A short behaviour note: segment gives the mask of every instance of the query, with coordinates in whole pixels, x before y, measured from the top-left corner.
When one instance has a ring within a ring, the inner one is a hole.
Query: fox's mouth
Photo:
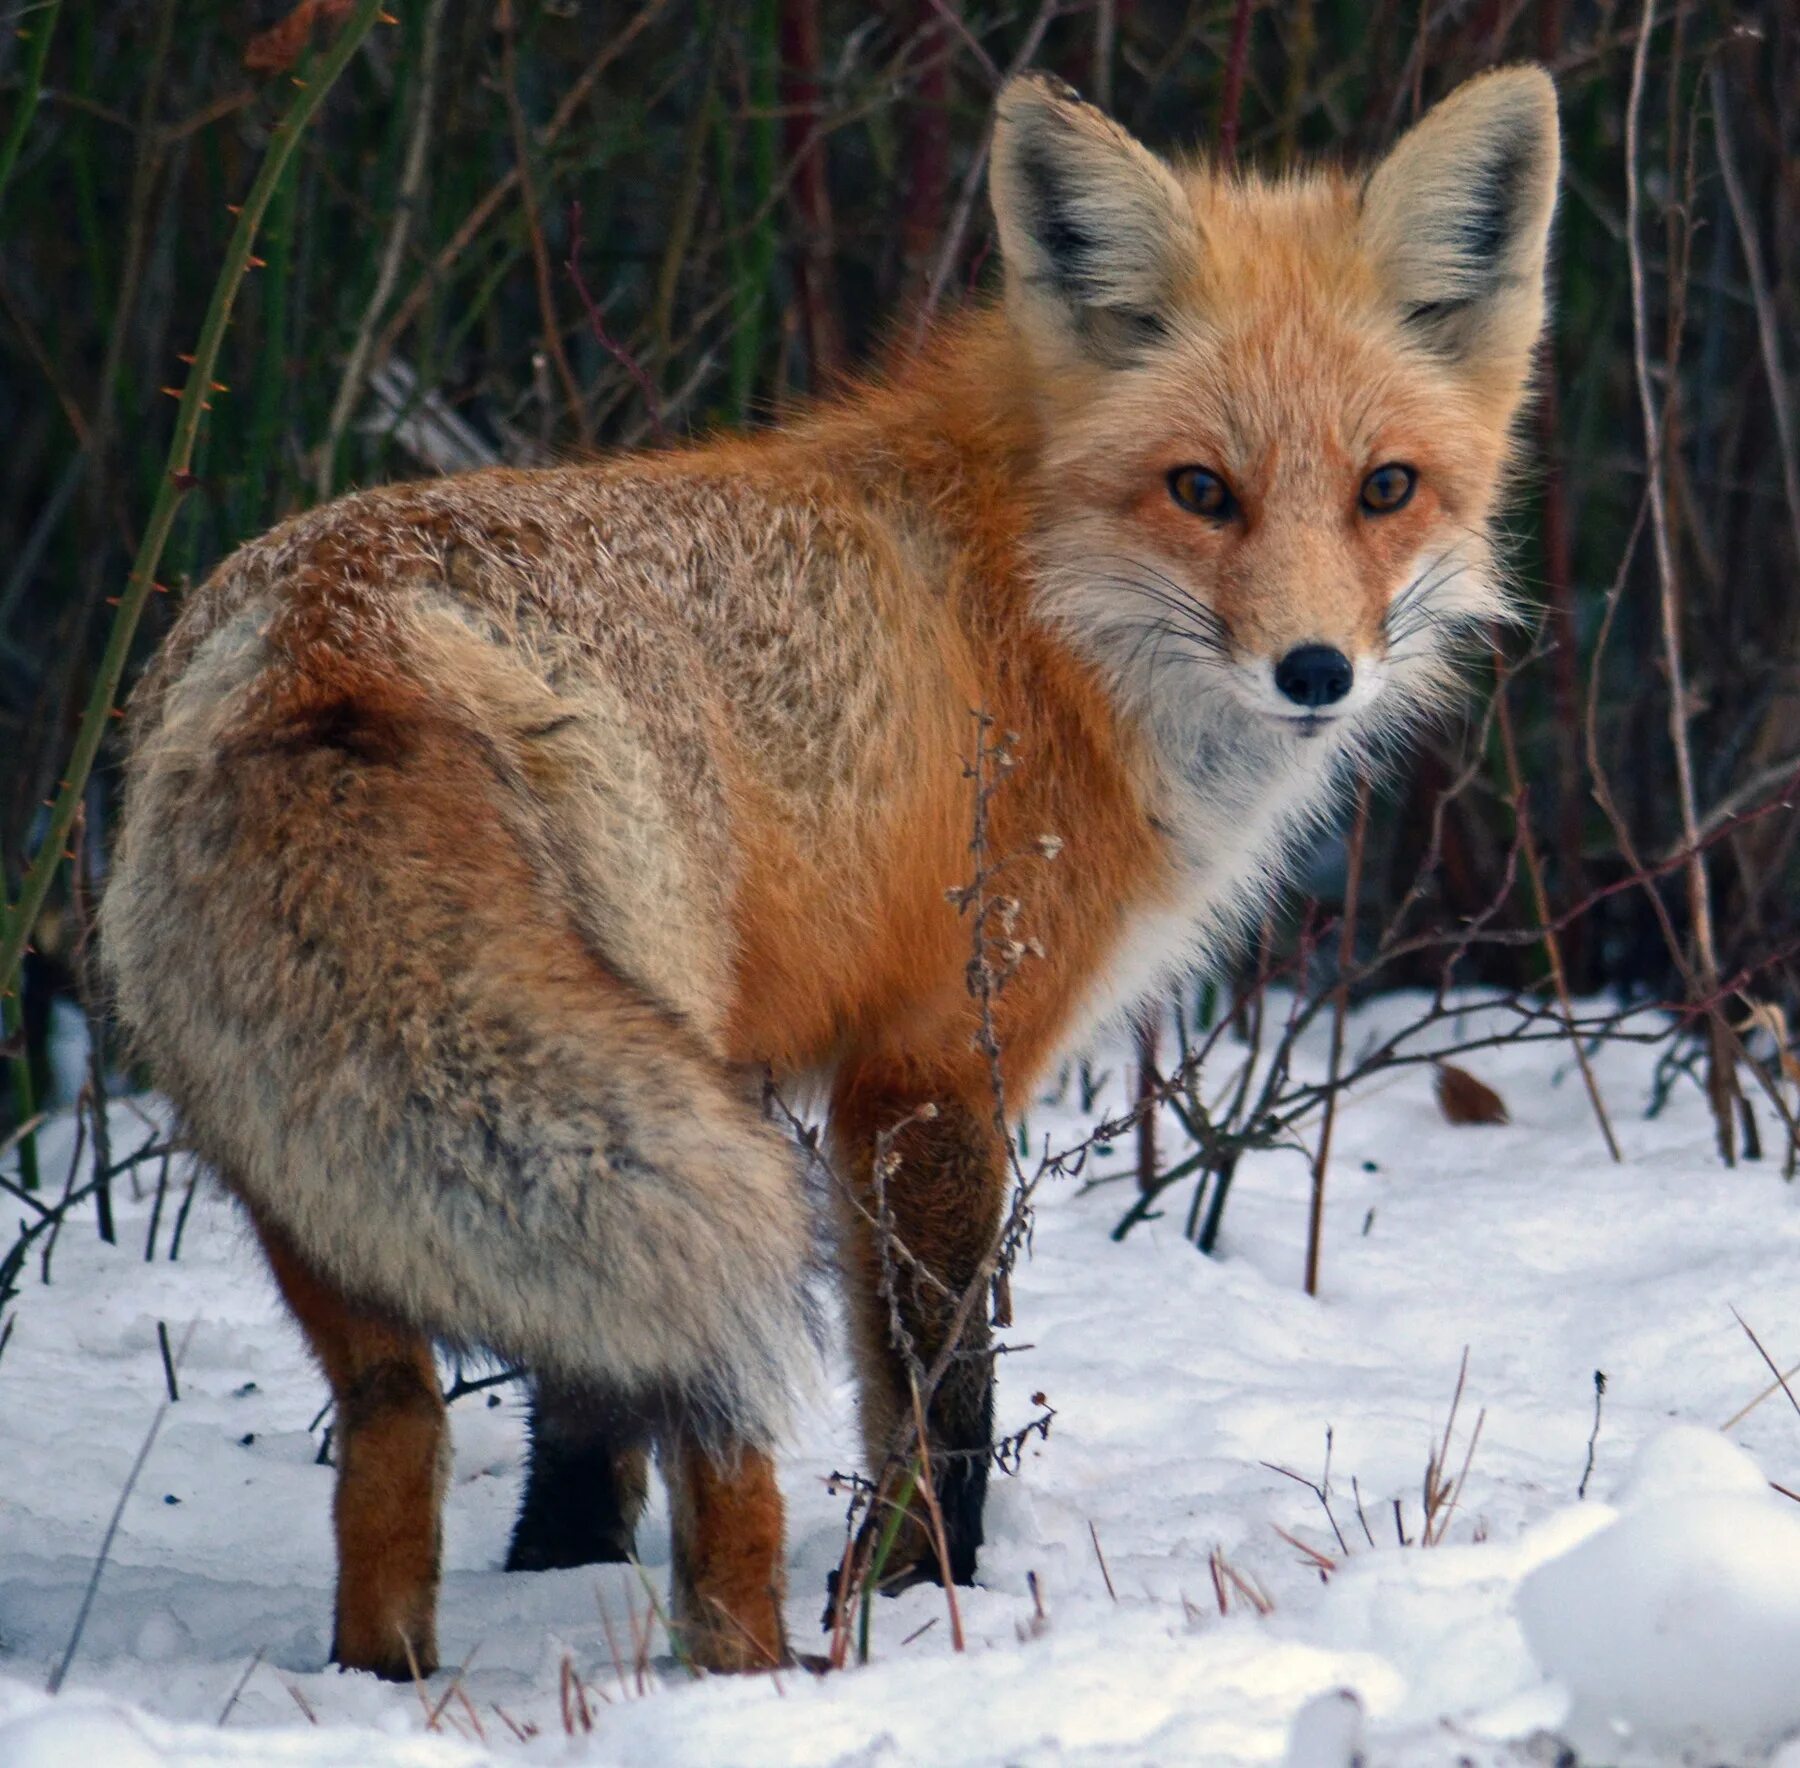
[[[1314,738],[1338,721],[1338,715],[1314,712],[1297,714],[1268,713],[1276,722],[1289,727],[1302,738]]]

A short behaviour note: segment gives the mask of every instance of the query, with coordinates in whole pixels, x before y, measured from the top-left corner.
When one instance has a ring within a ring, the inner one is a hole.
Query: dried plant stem
[[[949,1619],[953,1649],[959,1653],[965,1651],[965,1638],[950,1560],[947,1535],[930,1459],[929,1435],[922,1396],[915,1380],[912,1386],[913,1415],[920,1461],[918,1489],[927,1512],[933,1549],[937,1558]]]
[[[1158,1154],[1156,1130],[1156,1098],[1159,1085],[1158,1064],[1158,1023],[1161,1009],[1160,1000],[1155,1007],[1144,1011],[1137,1023],[1135,1038],[1138,1116],[1136,1126],[1137,1177],[1140,1194],[1149,1195],[1157,1189]]]
[[[521,166],[516,162],[479,198],[383,329],[371,353],[369,373],[384,363],[399,339],[429,302],[433,291],[518,185]],[[668,4],[668,0],[649,0],[603,47],[563,95],[550,119],[537,134],[540,149],[552,147],[592,94],[600,78]]]
[[[992,122],[966,173],[949,226],[946,230],[928,280],[914,328],[913,348],[921,347],[953,271],[961,257],[978,196],[983,188],[992,141]],[[1027,68],[1035,57],[1048,27],[1061,9],[1060,0],[1041,0],[1014,58],[1005,71],[1001,83]]]
[[[1710,998],[1717,991],[1718,965],[1707,869],[1700,835],[1688,723],[1689,705],[1682,650],[1680,586],[1673,552],[1666,495],[1662,424],[1652,385],[1647,350],[1647,300],[1641,241],[1640,121],[1649,43],[1655,20],[1656,0],[1645,0],[1634,52],[1626,116],[1627,246],[1632,304],[1633,359],[1644,432],[1651,530],[1658,571],[1662,648],[1669,698],[1669,730],[1676,766],[1677,802],[1686,854],[1685,870],[1697,976],[1703,993]],[[1735,1056],[1714,1014],[1710,1046],[1708,1091],[1722,1156],[1729,1162],[1735,1156]]]
[[[819,126],[824,116],[821,37],[818,0],[782,0],[779,17],[780,87],[785,119],[784,140],[792,172],[792,196],[799,223],[799,238],[793,254],[795,280],[804,327],[812,388],[819,390],[840,372],[844,352],[842,333],[834,299],[834,225],[830,198],[827,154],[828,134]]]
[[[564,267],[581,302],[593,337],[630,376],[642,397],[652,437],[660,445],[669,440],[661,398],[648,372],[628,348],[611,336],[580,268],[582,240],[582,204],[575,202],[570,205],[568,226],[569,252]]]
[[[1235,158],[1239,129],[1250,23],[1255,0],[1236,0],[1232,30],[1227,56],[1218,135],[1218,150],[1221,159],[1229,165]]]
[[[192,462],[222,342],[241,283],[253,264],[252,249],[265,211],[289,159],[309,123],[381,13],[382,0],[360,0],[281,122],[275,126],[262,166],[240,208],[183,389],[165,471],[118,606],[68,763],[40,846],[0,932],[0,993],[12,989],[25,947],[66,846],[85,785],[111,720],[134,634],[181,503],[193,483]]]
[[[100,1545],[64,1652],[47,1681],[46,1692],[54,1696],[61,1688],[79,1647],[123,1514],[152,1450],[167,1412],[169,1402],[165,1401],[158,1406],[121,1490]],[[165,1343],[164,1352],[171,1390],[175,1381],[174,1370],[185,1356],[195,1328],[191,1322],[171,1361]]]
[[[1335,990],[1327,1088],[1322,1111],[1319,1140],[1312,1168],[1303,1290],[1309,1296],[1317,1296],[1322,1242],[1324,1195],[1334,1130],[1348,1006],[1349,978],[1355,956],[1355,938],[1364,852],[1371,804],[1371,786],[1366,773],[1359,778],[1356,807],[1346,861],[1346,883],[1339,951],[1339,979]]]
[[[1091,88],[1094,103],[1101,109],[1110,111],[1113,105],[1113,76],[1117,38],[1119,0],[1095,0]]]
[[[1800,560],[1800,446],[1796,442],[1789,385],[1781,358],[1779,320],[1763,263],[1755,216],[1751,211],[1734,150],[1728,120],[1729,99],[1719,62],[1714,58],[1709,69],[1717,160],[1742,251],[1757,321],[1759,343],[1774,418],[1782,471],[1784,494],[1794,534],[1796,557]]]
[[[414,116],[392,216],[376,280],[340,380],[317,465],[314,490],[322,500],[333,490],[337,454],[363,389],[373,347],[375,327],[395,288],[422,192],[433,113],[435,73],[447,0],[432,0],[426,12],[419,55]]]
[[[560,382],[570,421],[583,446],[592,443],[591,424],[584,397],[568,357],[556,304],[549,253],[542,226],[541,207],[531,167],[531,144],[518,91],[517,30],[508,0],[502,0],[502,82],[518,170],[518,185],[537,291],[544,345]]]
[[[1496,671],[1496,702],[1497,724],[1519,844],[1543,937],[1544,951],[1559,1005],[1571,1026],[1576,1019],[1559,938],[1555,926],[1529,812],[1528,794],[1522,774],[1508,696],[1509,683],[1498,644],[1493,649]],[[1581,1037],[1571,1034],[1570,1044],[1596,1120],[1613,1163],[1621,1164],[1622,1156]]]
[[[54,1695],[59,1692],[78,1649],[124,1511],[154,1445],[168,1408],[168,1401],[158,1406],[121,1490],[99,1548],[65,1650],[46,1683],[46,1693]]]

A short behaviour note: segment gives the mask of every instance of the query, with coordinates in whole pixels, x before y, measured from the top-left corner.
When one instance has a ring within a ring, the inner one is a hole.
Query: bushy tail
[[[138,749],[102,931],[122,1013],[200,1150],[251,1206],[349,1294],[432,1332],[613,1392],[626,1404],[680,1405],[694,1422],[764,1442],[778,1429],[795,1373],[812,1358],[810,1217],[794,1154],[729,1071],[584,937],[490,744],[418,696],[369,694],[252,715],[243,691],[209,696],[182,684]]]

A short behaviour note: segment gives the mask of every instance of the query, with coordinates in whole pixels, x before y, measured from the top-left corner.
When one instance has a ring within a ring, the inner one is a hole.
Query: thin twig
[[[517,186],[521,168],[516,160],[470,210],[384,328],[371,353],[368,367],[371,374],[385,362],[403,334],[424,308],[443,279]],[[602,75],[667,6],[669,0],[648,0],[611,39],[564,93],[550,119],[537,134],[538,147],[546,151],[553,146],[591,96]]]
[[[1303,1290],[1309,1296],[1317,1296],[1322,1243],[1324,1199],[1339,1094],[1335,1085],[1341,1069],[1348,1001],[1348,978],[1354,959],[1358,901],[1370,808],[1371,786],[1366,772],[1359,777],[1356,807],[1346,861],[1346,886],[1329,1058],[1328,1080],[1316,1153],[1312,1165]]]
[[[334,486],[337,455],[364,386],[373,349],[376,324],[391,298],[423,190],[432,117],[437,59],[447,0],[431,0],[425,14],[418,61],[415,109],[400,180],[394,196],[392,215],[375,282],[346,362],[321,445],[315,478],[315,489],[320,500],[329,496]]]
[[[1737,162],[1728,121],[1730,102],[1720,64],[1715,58],[1709,68],[1716,150],[1722,180],[1742,251],[1757,321],[1758,338],[1774,420],[1781,463],[1784,494],[1793,531],[1796,559],[1800,561],[1800,446],[1796,443],[1789,382],[1781,359],[1780,323],[1763,263],[1756,216],[1752,213]]]
[[[159,1404],[123,1486],[104,1534],[64,1652],[47,1681],[46,1692],[53,1696],[60,1691],[78,1649],[123,1513],[152,1450],[168,1408],[168,1401]],[[180,1354],[184,1355],[194,1329],[191,1324],[184,1337]]]
[[[561,322],[557,313],[548,249],[543,230],[541,209],[531,165],[532,148],[518,89],[517,30],[510,0],[502,0],[499,13],[502,51],[502,83],[518,169],[517,183],[533,267],[545,347],[561,384],[571,423],[584,446],[591,441],[591,421],[564,344]]]
[[[1218,135],[1219,158],[1227,165],[1235,161],[1250,23],[1255,0],[1236,0],[1230,41],[1227,56]]]
[[[249,1681],[262,1662],[266,1647],[259,1646],[235,1684],[216,1722],[219,1729],[224,1727]]]
[[[1501,674],[1495,691],[1498,727],[1518,840],[1532,892],[1536,916],[1543,930],[1544,951],[1557,998],[1567,1018],[1574,1019],[1574,1009],[1560,942],[1551,924],[1553,917],[1530,814],[1530,809],[1511,716],[1507,681]],[[1582,1040],[1574,1039],[1570,1045],[1595,1118],[1614,1165],[1622,1163],[1622,1155]],[[1502,658],[1497,641],[1494,646],[1497,671]]]
[[[1640,237],[1641,183],[1639,168],[1641,110],[1649,43],[1655,20],[1656,0],[1645,0],[1633,59],[1625,126],[1628,261],[1631,287],[1633,360],[1644,431],[1651,531],[1658,568],[1662,646],[1669,698],[1669,730],[1676,766],[1676,795],[1687,858],[1685,867],[1697,972],[1703,990],[1716,989],[1718,970],[1708,876],[1701,848],[1689,729],[1690,707],[1682,654],[1680,595],[1666,503],[1663,430],[1653,390],[1647,352],[1647,299]],[[1720,1074],[1721,1063],[1734,1066],[1733,1057],[1715,1031],[1709,1089],[1721,1151],[1729,1162],[1735,1146],[1735,1125],[1725,1088],[1732,1088],[1729,1073]]]
[[[1110,1573],[1107,1562],[1101,1547],[1095,1525],[1090,1518],[1088,1526],[1095,1556],[1100,1568],[1105,1586],[1110,1599],[1116,1604],[1119,1600]]]
[[[952,215],[932,268],[914,328],[913,348],[921,347],[962,252],[985,175],[992,146],[993,124],[992,119],[966,173]],[[1003,82],[1013,78],[1031,64],[1049,26],[1061,9],[1060,0],[1041,0],[1015,56],[1006,69]]]
[[[1603,1372],[1596,1370],[1593,1375],[1594,1397],[1594,1411],[1592,1427],[1588,1441],[1584,1468],[1577,1490],[1578,1500],[1584,1500],[1595,1465],[1597,1442],[1602,1420],[1602,1405],[1606,1387],[1606,1377]]]

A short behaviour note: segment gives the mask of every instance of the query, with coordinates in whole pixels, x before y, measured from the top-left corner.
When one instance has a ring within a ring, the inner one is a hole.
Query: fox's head
[[[1542,70],[1521,66],[1470,81],[1421,120],[1372,171],[1264,179],[1201,165],[1168,165],[1055,80],[1017,79],[1000,98],[990,180],[1007,274],[1007,314],[1028,358],[1044,434],[1042,558],[1047,606],[1140,710],[1175,739],[1295,742],[1319,734],[1366,736],[1443,695],[1459,639],[1505,610],[1488,532],[1544,315],[1544,270],[1560,158],[1554,90]]]

